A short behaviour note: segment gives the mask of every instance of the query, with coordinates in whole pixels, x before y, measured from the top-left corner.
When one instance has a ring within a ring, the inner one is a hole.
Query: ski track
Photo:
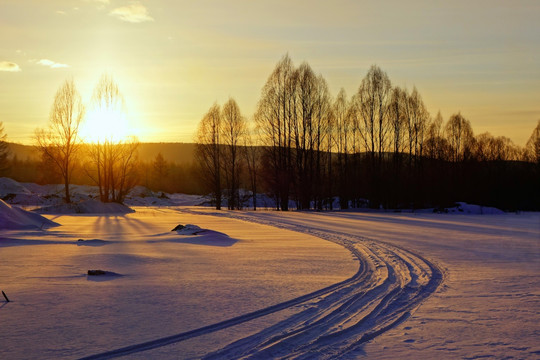
[[[177,209],[177,211],[199,215],[219,216],[271,226],[303,233],[336,243],[349,250],[359,262],[359,269],[355,275],[346,280],[300,297],[217,323],[182,333],[82,358],[86,360],[93,359],[108,359],[153,349],[214,332],[289,308],[301,306],[303,310],[276,324],[207,355],[203,359],[251,359],[266,358],[289,359],[332,359],[355,358],[362,354],[362,345],[405,321],[443,282],[444,272],[436,265],[421,256],[397,246],[351,234],[321,229],[296,223],[294,219],[279,218],[279,223],[271,217],[263,220],[264,215],[251,216],[245,213],[196,211],[191,209]]]

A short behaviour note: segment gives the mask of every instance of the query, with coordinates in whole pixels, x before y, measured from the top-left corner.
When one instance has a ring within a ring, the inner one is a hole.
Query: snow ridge
[[[359,269],[354,276],[344,281],[303,296],[211,325],[167,337],[90,356],[83,359],[107,359],[140,352],[175,343],[191,338],[207,334],[295,306],[302,306],[304,310],[260,332],[235,342],[213,353],[206,355],[205,359],[291,358],[300,359],[332,359],[355,358],[360,354],[362,344],[373,339],[406,320],[442,283],[444,272],[428,260],[407,250],[388,244],[345,233],[332,232],[303,225],[291,219],[282,219],[278,222],[261,214],[252,215],[244,213],[220,212],[202,212],[185,209],[177,209],[182,212],[220,216],[282,228],[312,235],[344,246],[358,259]]]

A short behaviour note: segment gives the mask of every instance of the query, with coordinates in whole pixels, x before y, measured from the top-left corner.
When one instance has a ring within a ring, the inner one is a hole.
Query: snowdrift
[[[461,214],[482,215],[496,215],[505,214],[505,212],[497,208],[484,206],[479,205],[469,204],[465,202],[457,202],[455,206],[450,208],[444,209],[446,213]]]
[[[13,207],[2,200],[0,200],[0,229],[5,230],[13,230],[36,229],[41,229],[51,227],[58,226],[60,225],[38,214],[26,211],[17,207]]]
[[[0,198],[11,204],[37,206],[43,207],[54,206],[58,207],[43,212],[50,212],[67,214],[72,213],[120,213],[124,212],[117,209],[105,209],[103,210],[87,209],[86,206],[72,208],[72,207],[65,208],[64,203],[64,185],[60,184],[40,185],[33,183],[20,183],[9,178],[0,178]],[[201,204],[204,200],[202,196],[196,195],[156,193],[143,186],[135,186],[128,194],[124,200],[124,203],[129,206],[196,206]],[[97,186],[81,185],[75,185],[71,184],[70,189],[71,199],[73,203],[85,202],[99,199],[99,190]]]
[[[122,214],[133,213],[134,210],[122,204],[116,203],[105,203],[95,200],[86,200],[78,203],[62,204],[44,207],[34,210],[37,213],[60,214]]]
[[[10,194],[19,194],[30,195],[31,191],[29,190],[24,186],[16,181],[9,178],[3,177],[1,178],[0,179],[0,197],[4,197]]]

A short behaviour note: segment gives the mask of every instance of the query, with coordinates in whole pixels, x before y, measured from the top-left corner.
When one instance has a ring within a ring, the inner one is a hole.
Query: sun
[[[125,112],[120,109],[112,108],[106,108],[96,107],[87,113],[85,121],[81,125],[80,131],[79,133],[82,140],[88,143],[94,143],[107,141],[118,142],[127,139],[130,134],[130,129],[128,120]]]

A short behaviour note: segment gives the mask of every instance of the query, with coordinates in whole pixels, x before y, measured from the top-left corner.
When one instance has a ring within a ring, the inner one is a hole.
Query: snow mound
[[[128,195],[124,201],[127,205],[134,206],[196,206],[200,204],[204,201],[203,197],[198,195],[176,194],[169,194],[162,192],[156,193],[142,186],[136,186]]]
[[[27,195],[31,194],[31,191],[27,189],[27,188],[16,181],[9,178],[3,177],[1,178],[0,179],[0,197],[4,197],[9,194],[23,194]]]
[[[60,225],[38,214],[32,213],[16,207],[13,207],[2,200],[0,200],[0,229],[7,230],[39,229],[56,226]]]
[[[200,228],[199,226],[191,224],[187,224],[185,225],[179,225],[175,227],[172,231],[176,231],[179,235],[196,235],[206,230]]]
[[[143,186],[139,185],[137,185],[128,193],[128,197],[154,197],[155,195],[151,190]]]
[[[455,207],[448,209],[448,213],[461,213],[466,214],[483,215],[481,214],[490,215],[505,214],[504,211],[497,208],[470,204],[463,202],[457,202]]]
[[[133,213],[134,210],[125,205],[117,203],[105,203],[95,200],[86,200],[78,203],[62,204],[44,207],[34,210],[34,211],[39,213],[60,214],[122,214]]]

